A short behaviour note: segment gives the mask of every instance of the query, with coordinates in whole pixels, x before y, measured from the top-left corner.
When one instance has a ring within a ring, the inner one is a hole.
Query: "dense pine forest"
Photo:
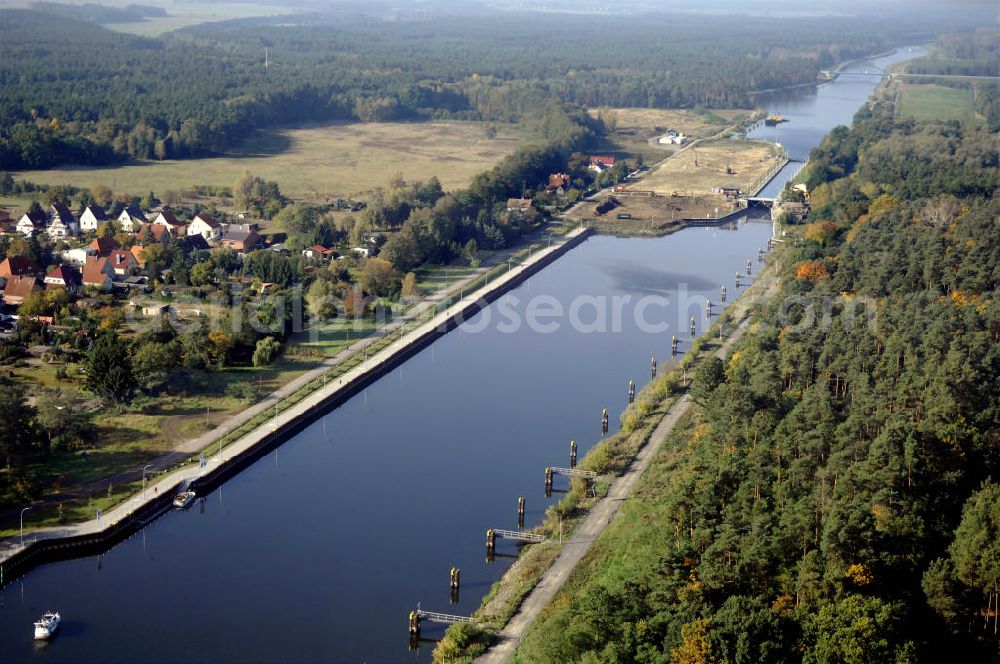
[[[684,430],[674,434],[632,500],[521,645],[520,662],[895,662],[984,661],[997,652],[1000,581],[1000,390],[1000,197],[996,133],[955,123],[893,122],[890,103],[860,111],[853,129],[836,129],[813,154],[811,223],[789,229],[802,240],[785,244],[776,256],[782,294],[759,312],[757,323],[728,359],[702,362],[690,391],[698,404]]]
[[[642,107],[746,107],[752,105],[752,91],[815,81],[820,70],[850,58],[883,50],[889,45],[928,34],[932,26],[904,21],[863,26],[845,19],[786,19],[673,15],[602,17],[476,11],[426,15],[418,9],[389,19],[347,8],[335,13],[272,19],[247,19],[192,27],[152,39],[114,32],[67,11],[0,10],[0,38],[5,50],[0,63],[0,163],[4,169],[45,167],[61,163],[108,163],[128,158],[151,159],[176,158],[223,152],[259,127],[319,120],[417,120],[435,117],[522,121],[557,103]]]

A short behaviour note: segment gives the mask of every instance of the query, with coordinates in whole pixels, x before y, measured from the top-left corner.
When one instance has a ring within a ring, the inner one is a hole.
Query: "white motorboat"
[[[173,506],[179,509],[183,509],[189,506],[194,501],[196,494],[194,490],[188,490],[177,494],[173,500]]]
[[[58,628],[61,620],[59,612],[47,611],[40,619],[34,623],[34,640],[46,640],[52,637]]]

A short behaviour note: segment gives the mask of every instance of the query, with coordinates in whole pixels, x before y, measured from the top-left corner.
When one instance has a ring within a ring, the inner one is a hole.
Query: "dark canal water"
[[[767,219],[728,229],[689,229],[661,239],[591,238],[457,330],[444,337],[185,512],[168,514],[105,555],[39,567],[0,591],[0,662],[428,662],[432,643],[413,653],[407,651],[406,615],[418,601],[427,609],[469,614],[510,562],[508,557],[485,563],[484,534],[486,527],[516,527],[516,497],[527,496],[527,524],[537,523],[548,502],[543,495],[543,467],[568,464],[568,441],[577,440],[581,455],[598,440],[601,408],[610,408],[613,428],[626,403],[628,379],[647,383],[651,355],[668,360],[671,335],[687,337],[687,320],[695,314],[703,331],[705,297],[717,302],[721,283],[734,295],[733,278],[767,241],[771,225]],[[778,138],[797,157],[837,123],[847,122],[875,85],[876,78],[845,76],[819,90],[798,89],[770,108],[793,120],[778,130]],[[50,607],[65,617],[60,635],[47,646],[31,642],[31,622]],[[449,605],[448,569],[462,567],[461,601]],[[517,550],[501,540],[498,554]],[[430,626],[423,635],[435,637],[443,630]]]

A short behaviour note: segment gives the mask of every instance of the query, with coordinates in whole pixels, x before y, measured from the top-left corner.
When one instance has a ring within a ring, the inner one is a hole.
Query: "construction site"
[[[778,145],[766,142],[739,140],[715,140],[698,142],[662,161],[646,173],[578,205],[567,214],[570,219],[583,222],[610,234],[662,234],[683,226],[686,220],[718,219],[739,210],[742,204],[740,199],[755,194],[788,160]]]

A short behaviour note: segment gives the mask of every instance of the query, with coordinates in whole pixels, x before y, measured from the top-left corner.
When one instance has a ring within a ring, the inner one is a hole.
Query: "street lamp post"
[[[145,499],[146,473],[146,469],[151,467],[151,464],[148,464],[143,467],[142,472],[142,489],[143,499]]]
[[[24,512],[30,510],[31,508],[30,506],[22,509],[20,513],[20,532],[19,536],[20,540],[20,545],[23,549],[23,518]]]

